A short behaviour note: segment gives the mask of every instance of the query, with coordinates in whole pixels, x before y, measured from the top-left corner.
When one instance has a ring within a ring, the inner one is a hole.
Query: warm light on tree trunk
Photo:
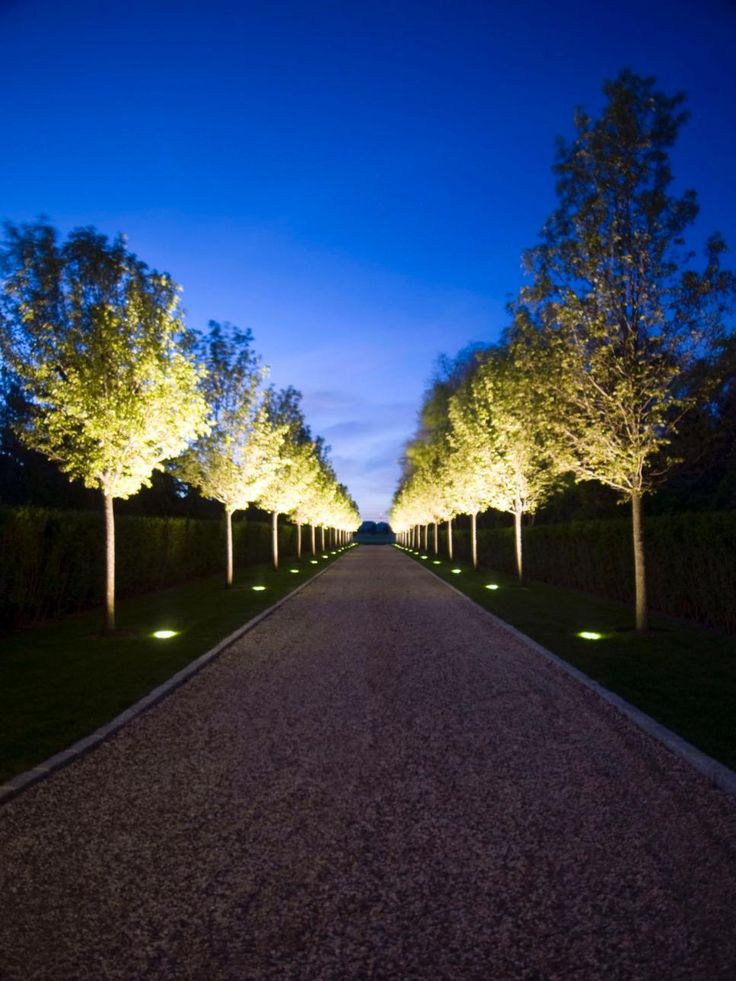
[[[449,518],[447,523],[448,527],[448,537],[447,541],[448,553],[448,557],[451,561],[453,558],[453,519]]]
[[[300,560],[302,552],[302,527],[301,523],[297,523],[297,559]]]
[[[478,563],[477,548],[477,512],[471,512],[471,554],[473,567],[477,568]]]
[[[278,538],[278,512],[273,510],[272,515],[272,558],[273,568],[277,571],[279,563]]]
[[[105,526],[105,558],[106,576],[105,609],[104,629],[105,633],[112,633],[115,629],[115,536],[114,513],[114,498],[108,493],[103,492],[104,498]]]
[[[316,553],[316,532],[315,525],[311,523],[310,529],[311,527],[311,554],[314,556]]]
[[[638,633],[646,633],[648,629],[648,614],[647,603],[645,558],[642,523],[642,495],[638,492],[632,492],[631,499],[635,586],[635,607],[636,629]]]
[[[438,523],[436,520],[434,523],[433,530],[434,538],[433,542],[434,548],[434,554],[437,555],[439,551]]]
[[[522,539],[522,510],[518,507],[514,514],[515,542],[515,548],[517,572],[519,581],[523,581],[523,562]]]
[[[226,585],[229,589],[233,583],[233,550],[232,527],[232,517],[233,511],[226,508],[225,511],[226,551]]]

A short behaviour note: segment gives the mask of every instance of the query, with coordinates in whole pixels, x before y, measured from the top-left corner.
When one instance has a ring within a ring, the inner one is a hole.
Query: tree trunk
[[[302,552],[302,527],[301,523],[297,523],[297,559],[300,560]]]
[[[523,563],[522,540],[522,509],[518,508],[514,513],[515,541],[516,563],[519,582],[523,582]]]
[[[316,532],[315,525],[311,523],[311,553],[314,557],[316,553]]]
[[[108,634],[114,632],[115,628],[115,535],[114,512],[114,498],[108,493],[103,491],[105,522],[105,560],[106,578],[104,628],[104,633]]]
[[[428,548],[428,524],[423,524],[423,542],[422,551],[426,553]]]
[[[233,511],[226,508],[225,513],[226,547],[226,588],[232,587],[233,581],[233,550],[232,527],[232,517]]]
[[[636,631],[641,634],[646,633],[649,628],[646,589],[646,579],[645,558],[642,523],[642,496],[640,492],[632,492],[631,498],[635,587],[635,605]]]
[[[273,568],[277,571],[279,563],[278,542],[278,512],[274,511],[272,513],[272,558]]]
[[[471,517],[471,556],[474,569],[477,569],[478,564],[477,549],[477,512],[472,512]]]
[[[453,559],[453,519],[449,517],[448,522],[448,540],[447,538],[448,556],[449,560],[452,561]]]
[[[434,547],[434,554],[437,555],[439,551],[438,521],[434,521],[434,539],[433,543]]]
[[[325,549],[325,530],[324,526],[320,526],[320,534],[321,548],[321,552],[324,553]]]

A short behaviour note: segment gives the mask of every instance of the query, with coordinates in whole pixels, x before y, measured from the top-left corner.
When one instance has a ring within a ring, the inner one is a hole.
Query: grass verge
[[[644,637],[633,632],[633,612],[621,603],[532,580],[521,587],[513,577],[483,568],[476,571],[471,566],[428,553],[403,551],[484,607],[727,766],[736,770],[736,638],[663,616],[652,616],[652,630]],[[584,632],[601,636],[589,639],[579,636]]]
[[[203,578],[160,591],[120,601],[117,607],[118,634],[111,638],[100,637],[101,612],[97,610],[69,616],[49,624],[7,634],[0,643],[0,783],[33,766],[96,730],[214,645],[335,560],[342,550],[316,556],[305,555],[300,562],[287,558],[277,572],[268,565],[251,566],[237,572],[232,590],[223,587],[222,576]],[[161,640],[152,635],[159,630],[176,631],[175,636]]]

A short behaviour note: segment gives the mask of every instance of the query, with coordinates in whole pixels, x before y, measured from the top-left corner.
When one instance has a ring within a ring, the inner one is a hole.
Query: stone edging
[[[0,805],[34,784],[46,779],[54,773],[94,749],[132,720],[157,704],[203,668],[237,640],[274,612],[286,602],[326,572],[338,561],[340,557],[296,587],[272,605],[254,617],[202,655],[198,657],[120,714],[89,735],[30,769],[19,774],[0,786]]]
[[[736,798],[736,772],[699,749],[621,697],[594,680],[572,665],[479,604],[456,587],[436,574],[429,568],[420,563],[414,563],[461,597],[500,627],[548,660],[624,715],[638,727],[663,745],[676,756],[694,768],[721,790]]]

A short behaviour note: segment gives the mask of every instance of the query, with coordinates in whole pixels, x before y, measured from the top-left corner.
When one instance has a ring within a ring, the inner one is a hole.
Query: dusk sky
[[[0,158],[0,220],[29,221],[44,213],[62,231],[90,223],[110,235],[124,231],[132,251],[181,283],[188,324],[201,329],[210,318],[249,327],[277,385],[300,388],[311,430],[326,437],[339,478],[348,485],[366,519],[386,515],[397,482],[402,445],[413,432],[420,399],[439,353],[454,354],[470,342],[492,342],[507,323],[504,305],[522,283],[520,252],[533,244],[555,201],[552,168],[555,136],[571,137],[574,106],[599,111],[602,84],[625,67],[656,76],[664,92],[686,91],[691,116],[672,159],[678,188],[695,187],[702,206],[694,241],[717,229],[736,250],[736,4],[734,0],[590,2],[305,2],[82,2],[67,0],[0,0],[0,78],[3,136]]]

